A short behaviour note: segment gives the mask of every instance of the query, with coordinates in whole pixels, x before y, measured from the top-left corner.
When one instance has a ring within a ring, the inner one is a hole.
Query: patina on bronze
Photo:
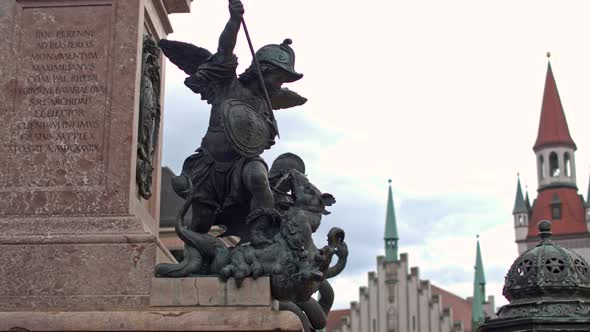
[[[160,41],[160,47],[165,55],[189,76],[184,84],[212,105],[209,126],[199,148],[185,160],[181,174],[172,180],[173,189],[186,200],[175,222],[176,233],[185,244],[183,260],[177,264],[158,264],[155,272],[158,277],[180,277],[200,275],[217,275],[224,280],[233,279],[239,286],[245,278],[270,275],[272,296],[281,303],[281,308],[295,312],[302,320],[306,330],[323,328],[334,299],[333,291],[327,279],[338,275],[345,267],[348,254],[344,231],[336,227],[330,229],[326,245],[317,248],[311,236],[320,227],[322,216],[330,213],[325,209],[336,202],[331,194],[321,192],[305,175],[305,164],[301,158],[291,153],[278,156],[269,173],[260,153],[274,145],[278,131],[273,110],[303,105],[306,99],[281,85],[301,79],[303,75],[294,70],[295,55],[289,38],[278,44],[270,44],[253,53],[252,65],[241,75],[236,74],[237,58],[233,53],[240,27],[245,25],[243,18],[244,8],[239,0],[229,0],[230,17],[220,37],[216,54],[191,44],[166,40]],[[208,233],[212,225],[220,225],[225,228],[224,236],[239,236],[239,246],[228,248],[221,239]],[[191,208],[192,220],[188,227],[183,224],[184,217]],[[319,302],[310,297],[317,292],[321,295]],[[338,261],[331,266],[335,255]]]
[[[264,151],[267,146],[267,139],[271,134],[268,126],[263,116],[258,113],[251,105],[240,100],[235,99],[231,99],[221,104],[221,109],[222,123],[227,139],[235,150],[241,155],[247,158],[254,158],[260,155]]]
[[[583,257],[572,250],[559,246],[551,240],[551,221],[543,220],[538,223],[540,241],[537,246],[526,251],[514,261],[505,278],[503,294],[510,303],[498,309],[498,318],[488,319],[478,328],[476,332],[493,332],[516,331],[528,332],[539,331],[590,331],[590,268],[588,263]]]
[[[160,107],[160,84],[161,80],[160,71],[160,52],[154,39],[150,35],[145,35],[143,42],[140,95],[137,152],[138,156],[136,168],[136,179],[140,196],[148,200],[152,195],[151,191],[152,183],[154,158],[157,147],[160,125],[161,112]]]

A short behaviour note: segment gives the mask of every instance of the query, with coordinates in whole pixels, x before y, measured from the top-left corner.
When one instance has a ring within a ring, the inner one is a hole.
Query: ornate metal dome
[[[520,317],[535,315],[548,316],[554,316],[590,315],[590,267],[586,260],[573,251],[562,247],[551,241],[551,222],[545,220],[538,223],[540,240],[537,246],[525,252],[515,260],[507,274],[503,291],[503,294],[511,304],[501,308],[498,314],[499,318]]]

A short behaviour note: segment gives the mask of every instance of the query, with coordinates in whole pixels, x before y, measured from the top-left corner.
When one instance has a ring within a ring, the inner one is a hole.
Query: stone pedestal
[[[2,2],[0,13],[0,33],[4,38],[4,46],[0,50],[0,124],[0,291],[0,310],[99,310],[132,308],[149,305],[150,284],[158,245],[157,236],[158,194],[146,201],[139,196],[136,180],[138,114],[143,34],[155,36],[167,32],[162,20],[168,18],[149,9],[151,1],[129,0],[9,0]],[[159,164],[159,152],[153,160]]]
[[[0,5],[0,34],[3,38],[0,57],[0,330],[19,327],[32,330],[175,330],[194,325],[211,331],[233,326],[240,327],[240,317],[250,312],[262,325],[251,324],[249,330],[264,330],[263,325],[278,328],[275,320],[288,314],[273,313],[268,305],[251,309],[234,309],[228,304],[206,313],[194,303],[188,308],[156,307],[150,305],[153,271],[157,256],[164,260],[175,260],[158,239],[159,190],[162,126],[157,129],[160,138],[154,145],[151,197],[140,196],[136,172],[138,161],[138,132],[144,75],[143,41],[146,34],[157,41],[173,31],[167,14],[189,11],[191,0],[1,0]],[[162,106],[164,67],[161,55],[158,60],[160,81],[149,81],[160,91],[158,103]],[[244,313],[233,315],[236,310]]]
[[[270,292],[270,283],[268,277],[262,277],[256,280],[246,279],[241,288],[237,288],[233,280],[226,283],[220,282],[216,277],[203,277],[199,278],[152,278],[150,306],[133,310],[82,311],[38,312],[0,312],[0,330],[13,330],[78,331],[258,331],[302,331],[301,321],[294,313],[274,310]]]

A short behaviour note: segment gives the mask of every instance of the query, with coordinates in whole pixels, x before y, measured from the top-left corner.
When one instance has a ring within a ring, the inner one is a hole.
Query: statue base
[[[268,277],[262,277],[255,280],[245,279],[241,287],[237,288],[233,279],[224,284],[215,277],[200,277],[198,278],[152,278],[149,306],[128,310],[35,312],[31,311],[0,312],[0,330],[86,331],[257,331],[302,331],[301,320],[291,312],[274,310],[270,294],[270,282]]]

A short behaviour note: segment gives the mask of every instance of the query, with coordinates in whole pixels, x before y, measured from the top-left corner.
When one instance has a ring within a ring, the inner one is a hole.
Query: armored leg
[[[200,233],[208,233],[215,221],[216,216],[217,208],[211,204],[207,204],[199,201],[192,202],[192,217],[191,224],[189,229],[195,232]]]
[[[242,173],[243,183],[252,196],[251,205],[250,207],[252,211],[258,208],[274,208],[274,201],[269,182],[267,170],[264,164],[259,161],[255,160],[247,163],[244,167]]]

